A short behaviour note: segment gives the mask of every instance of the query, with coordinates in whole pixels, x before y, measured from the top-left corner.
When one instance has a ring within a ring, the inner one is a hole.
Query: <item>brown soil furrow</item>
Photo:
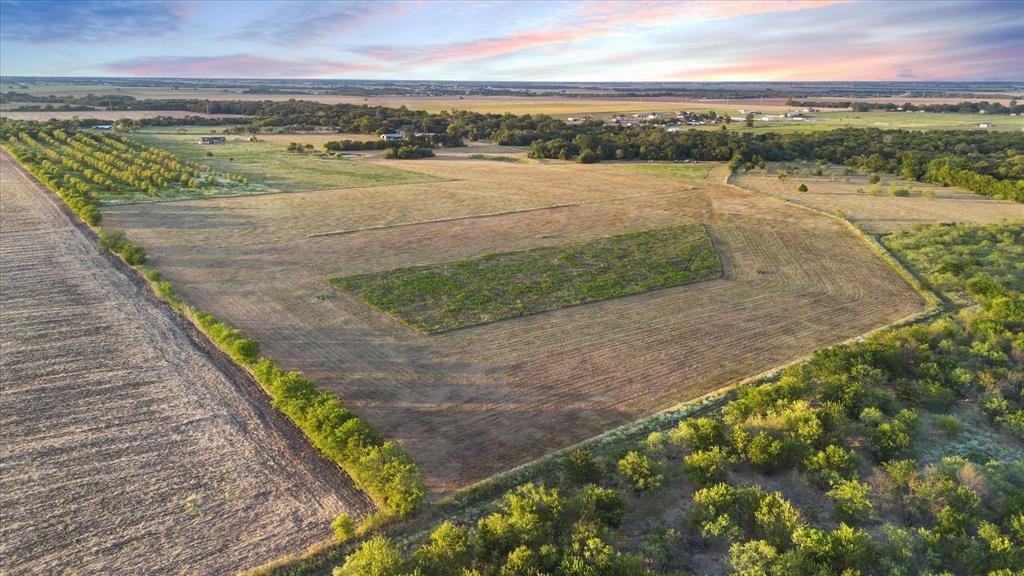
[[[343,510],[362,517],[371,507],[340,470],[324,461],[288,421],[271,409],[259,388],[151,296],[142,281],[122,263],[100,253],[91,234],[72,221],[56,199],[2,153],[0,157],[0,495],[0,573],[221,574],[249,568],[330,537],[329,521]]]

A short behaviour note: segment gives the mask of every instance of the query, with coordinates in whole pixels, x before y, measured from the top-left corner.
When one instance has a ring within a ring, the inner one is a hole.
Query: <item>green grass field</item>
[[[337,288],[358,294],[364,301],[424,333],[436,333],[590,302],[635,294],[715,278],[721,274],[721,262],[702,225],[684,225],[665,229],[637,232],[594,240],[585,243],[487,255],[477,258],[433,265],[402,268],[383,272],[329,279]]]
[[[666,163],[660,162],[658,163],[632,163],[624,164],[608,163],[608,165],[612,165],[621,170],[629,171],[647,175],[671,178],[694,179],[703,179],[707,177],[714,165],[710,163],[698,164]]]
[[[742,118],[736,113],[732,113],[734,120],[728,127],[729,130],[737,130],[758,132],[765,131],[820,131],[846,127],[913,130],[982,130],[978,127],[979,123],[992,123],[994,127],[983,130],[1002,131],[1020,131],[1024,126],[1024,117],[1003,115],[998,116],[979,114],[896,112],[862,112],[845,111],[812,113],[807,120],[798,121],[792,119],[768,121],[755,120],[755,124],[751,129],[745,126]],[[719,129],[710,125],[707,129]]]
[[[432,176],[373,163],[339,158],[326,157],[318,153],[288,153],[285,143],[264,141],[250,142],[243,138],[229,136],[227,143],[215,145],[199,145],[195,133],[177,134],[143,132],[131,136],[144,143],[171,151],[186,159],[212,166],[215,170],[245,175],[264,192],[284,191],[291,192],[418,182],[436,180]]]
[[[510,156],[483,154],[473,154],[468,157],[474,160],[481,160],[502,162],[511,163],[529,163],[528,159]]]

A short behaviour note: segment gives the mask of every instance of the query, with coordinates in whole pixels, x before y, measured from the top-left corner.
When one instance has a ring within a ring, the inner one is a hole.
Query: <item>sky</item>
[[[0,76],[102,76],[549,81],[935,81],[939,80],[1024,81],[1024,0],[966,1],[871,1],[813,0],[788,1],[732,0],[530,2],[506,1],[282,1],[238,2],[229,0],[149,1],[0,0]]]

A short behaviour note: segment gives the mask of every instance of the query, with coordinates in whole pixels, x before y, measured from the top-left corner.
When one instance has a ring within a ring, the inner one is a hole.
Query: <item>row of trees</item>
[[[787,106],[815,108],[850,108],[857,112],[867,112],[871,110],[944,113],[981,113],[998,115],[1019,114],[1024,114],[1024,104],[1019,104],[1017,100],[1010,100],[1007,106],[997,101],[992,103],[986,101],[974,102],[966,101],[955,104],[918,104],[907,102],[901,104],[889,102],[845,101],[811,101],[790,99],[786,102]]]
[[[187,161],[168,151],[148,146],[117,134],[71,130],[61,123],[18,122],[5,120],[0,125],[0,139],[5,140],[23,163],[46,175],[51,180],[76,189],[84,195],[98,200],[103,195],[143,194],[154,197],[166,192],[175,192],[181,189],[199,189],[248,184],[248,179],[241,174],[218,173],[206,167]]]
[[[556,136],[534,140],[530,145],[530,156],[587,162],[606,160],[676,160],[691,159],[730,162],[731,167],[763,165],[765,161],[819,160],[877,172],[899,173],[907,178],[963,187],[976,193],[1004,199],[1024,202],[1024,137],[1015,133],[987,133],[971,131],[944,131],[922,132],[851,128],[819,132],[758,134],[691,130],[686,132],[670,133],[656,129],[603,129],[580,133],[566,125]]]
[[[274,406],[289,417],[324,455],[341,466],[352,478],[358,487],[367,493],[384,513],[401,517],[408,516],[419,508],[426,494],[426,490],[421,471],[402,446],[392,441],[385,441],[371,426],[344,407],[338,397],[329,392],[318,390],[314,384],[297,372],[285,372],[272,360],[260,355],[260,345],[255,341],[244,337],[239,330],[222,323],[210,314],[199,312],[193,315],[197,324],[238,363],[249,368],[256,380],[271,396]]]

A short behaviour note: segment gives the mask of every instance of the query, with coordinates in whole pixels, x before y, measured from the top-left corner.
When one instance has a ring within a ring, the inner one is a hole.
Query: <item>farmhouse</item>
[[[202,144],[221,144],[226,143],[226,136],[201,136],[199,143]]]
[[[398,140],[403,138],[405,134],[398,132],[394,133],[385,133],[381,135],[381,140]]]

